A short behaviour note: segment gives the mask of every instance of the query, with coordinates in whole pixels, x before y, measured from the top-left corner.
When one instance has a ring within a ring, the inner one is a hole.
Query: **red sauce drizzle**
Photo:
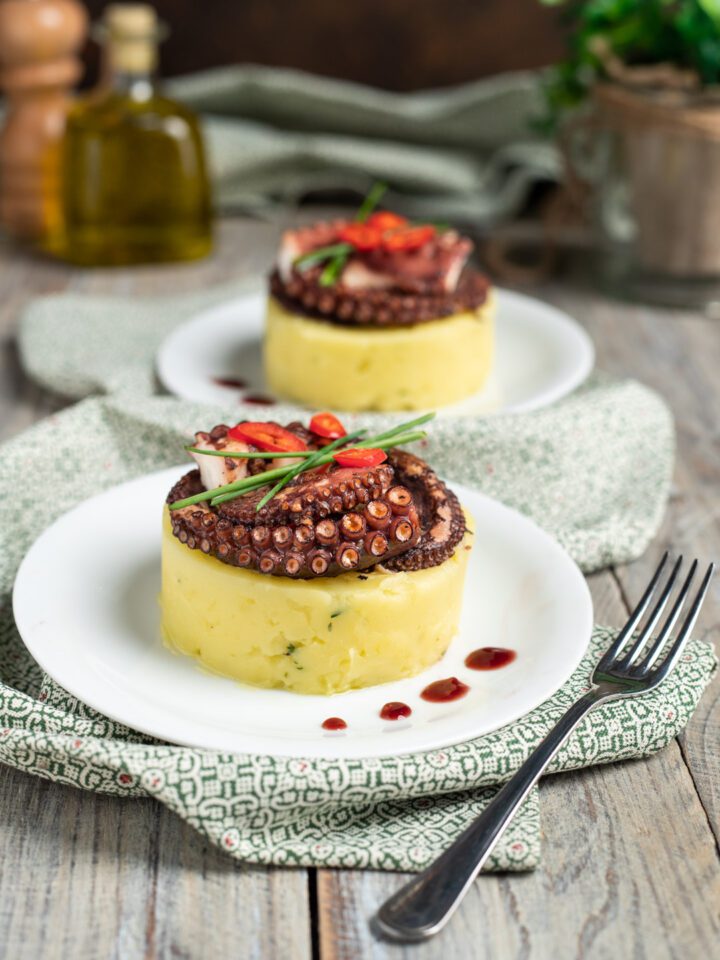
[[[466,695],[470,688],[456,677],[452,677],[436,681],[428,685],[420,694],[421,698],[427,701],[437,703],[453,701]]]
[[[382,708],[379,715],[381,719],[394,721],[402,718],[406,718],[410,716],[412,712],[411,708],[407,704],[400,702],[387,702]]]
[[[265,405],[267,406],[276,404],[273,398],[258,394],[247,394],[242,398],[242,402],[259,405]]]
[[[465,666],[471,669],[478,670],[493,670],[498,669],[507,665],[515,660],[517,655],[515,651],[505,648],[487,646],[477,649],[471,652],[465,659]]]
[[[347,723],[342,718],[336,717],[330,717],[323,721],[321,725],[323,729],[330,731],[342,730],[347,728]]]
[[[247,385],[244,380],[227,377],[217,377],[212,379],[214,383],[220,386],[236,389],[244,389]]]

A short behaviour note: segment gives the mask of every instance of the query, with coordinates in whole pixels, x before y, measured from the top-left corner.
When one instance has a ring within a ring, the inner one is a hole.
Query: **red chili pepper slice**
[[[434,237],[436,232],[435,228],[431,225],[413,227],[405,229],[401,229],[386,235],[383,238],[382,245],[387,252],[404,251],[410,251],[419,249]]]
[[[248,421],[237,424],[228,431],[228,437],[242,442],[249,443],[263,451],[270,452],[289,452],[307,450],[307,444],[300,438],[290,431],[272,422],[255,422]]]
[[[370,215],[367,220],[366,224],[383,232],[406,227],[409,221],[404,217],[388,211],[379,211]]]
[[[351,244],[357,251],[368,251],[378,248],[382,242],[382,232],[376,228],[363,223],[351,223],[339,229],[338,235],[342,241]]]
[[[340,466],[347,467],[369,467],[376,466],[387,460],[387,454],[384,450],[371,448],[366,449],[358,448],[342,450],[332,454],[333,458]]]
[[[314,415],[311,419],[309,424],[309,428],[311,432],[318,436],[332,440],[338,439],[348,433],[338,418],[333,414],[329,412],[322,412]]]

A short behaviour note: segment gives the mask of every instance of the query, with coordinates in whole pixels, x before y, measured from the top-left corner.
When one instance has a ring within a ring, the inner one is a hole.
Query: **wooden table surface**
[[[426,945],[403,948],[374,941],[366,919],[404,877],[376,872],[260,868],[238,864],[204,842],[192,829],[154,800],[106,798],[0,767],[0,956],[13,960],[109,958],[323,958],[444,958],[639,958],[691,960],[720,957],[720,675],[681,737],[652,758],[548,777],[541,784],[543,862],[531,875],[480,876],[447,931]],[[671,405],[677,421],[678,455],[673,494],[663,528],[644,559],[589,577],[597,621],[618,626],[664,548],[720,560],[720,325],[697,314],[615,303],[580,282],[554,281],[531,292],[570,311],[587,329],[595,342],[599,367],[615,374],[634,376],[658,390]],[[207,262],[182,266],[89,272],[31,259],[6,246],[0,250],[0,437],[9,437],[64,403],[34,388],[19,369],[13,335],[20,309],[33,296],[67,290],[128,295],[187,291],[265,269],[277,238],[276,226],[233,219],[222,224],[218,252]],[[720,589],[717,583],[706,605],[698,635],[711,640],[720,633]]]

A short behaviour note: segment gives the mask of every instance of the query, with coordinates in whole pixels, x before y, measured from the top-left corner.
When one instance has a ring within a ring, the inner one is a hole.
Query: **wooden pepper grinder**
[[[0,86],[5,90],[7,110],[4,126],[0,134],[0,222],[11,235],[51,246],[59,227],[60,211],[60,147],[72,88],[79,78],[82,68],[77,53],[87,34],[87,14],[79,0],[0,0]]]

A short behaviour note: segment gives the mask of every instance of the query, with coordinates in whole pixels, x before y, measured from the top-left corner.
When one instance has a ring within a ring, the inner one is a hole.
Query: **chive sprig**
[[[266,458],[270,459],[279,456],[300,459],[299,463],[288,466],[274,468],[257,475],[240,479],[177,501],[170,505],[171,511],[208,501],[215,506],[274,483],[257,505],[256,510],[260,509],[285,486],[303,473],[333,461],[333,455],[341,447],[350,444],[352,449],[380,449],[384,450],[426,438],[426,432],[420,428],[436,417],[432,412],[370,437],[364,437],[368,430],[362,429],[342,437],[316,451],[290,451],[280,454],[260,454],[248,451],[219,451],[205,450],[195,447],[187,447],[189,452],[212,456],[221,455],[228,459]]]
[[[302,271],[321,262],[328,261],[320,275],[319,282],[320,286],[331,286],[335,284],[346,264],[348,259],[354,248],[350,243],[338,243],[315,249],[297,258],[294,262],[294,266]],[[355,217],[355,222],[364,223],[373,211],[388,188],[387,183],[377,182],[373,186],[364,199]]]
[[[282,489],[290,482],[301,473],[312,469],[318,466],[321,456],[330,454],[341,446],[361,439],[365,431],[362,431],[351,436],[346,436],[339,438],[319,450],[314,452],[314,456],[307,459],[292,467],[288,473],[275,484],[263,497],[256,506],[258,511]]]

